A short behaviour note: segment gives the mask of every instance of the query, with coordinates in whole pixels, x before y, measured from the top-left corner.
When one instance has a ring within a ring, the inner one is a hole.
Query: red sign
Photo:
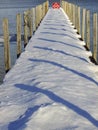
[[[57,9],[61,8],[60,7],[60,3],[59,2],[55,2],[52,4],[52,8]]]

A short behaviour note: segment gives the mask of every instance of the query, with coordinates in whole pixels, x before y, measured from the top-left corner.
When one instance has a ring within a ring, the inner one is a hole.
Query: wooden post
[[[45,15],[47,13],[48,9],[48,4],[46,0],[45,5]]]
[[[33,32],[33,24],[32,20],[33,22],[33,17],[32,10],[30,8],[28,11],[28,21],[29,33],[29,40],[32,36]]]
[[[39,25],[40,19],[39,21],[40,17],[39,8],[39,6],[38,4],[37,11],[37,28]]]
[[[9,19],[5,18],[3,20],[3,26],[4,40],[4,53],[5,65],[5,69],[6,73],[10,70],[11,66],[10,52],[9,39],[9,35],[8,24],[8,20]]]
[[[86,45],[88,50],[90,50],[90,11],[88,9],[86,12]]]
[[[67,14],[69,18],[69,3],[67,1]]]
[[[38,15],[37,17],[38,12],[37,9],[38,11],[38,6],[36,6],[35,11],[36,12],[35,15],[35,26],[36,30],[38,26]]]
[[[64,10],[65,13],[65,1],[62,1],[62,6]]]
[[[62,1],[60,0],[60,5],[63,9],[64,11],[64,1]]]
[[[65,1],[62,1],[62,7],[65,13],[66,13],[66,5],[65,7],[66,3]]]
[[[86,19],[85,21],[86,13],[86,9],[83,9],[82,20],[82,38],[85,42],[85,23]]]
[[[81,10],[79,6],[78,8],[78,32],[80,35],[81,31],[81,21],[80,10]]]
[[[37,12],[38,11],[37,13],[38,17],[38,27],[40,23],[40,6],[39,4]]]
[[[78,7],[79,6],[75,5],[75,26],[78,32]]]
[[[75,29],[76,27],[76,20],[75,13],[76,15],[75,9],[75,5],[73,5],[73,22]]]
[[[71,2],[71,21],[73,25],[73,4]]]
[[[43,5],[41,5],[41,21],[43,18]]]
[[[43,19],[45,15],[45,3],[43,3],[42,7],[43,13],[42,12],[43,15]]]
[[[40,5],[40,23],[42,20],[42,5]]]
[[[17,57],[19,57],[21,53],[21,15],[19,14],[18,13],[16,17],[17,21]]]
[[[67,2],[65,2],[65,11],[67,14]]]
[[[98,31],[98,27],[97,29],[98,25],[98,22],[97,24],[98,20],[97,21],[98,17],[97,19],[97,13],[94,13],[93,16],[93,57],[97,63],[98,61],[98,42],[97,44],[98,40],[98,35],[97,37],[98,33],[97,35]]]
[[[24,12],[24,47],[27,45],[28,41],[28,19],[27,14],[28,13]]]
[[[72,23],[71,14],[71,3],[69,3],[69,12],[70,20]]]
[[[74,15],[75,19],[74,18],[75,25],[76,30],[77,28],[77,13],[78,15],[77,10],[77,5],[74,6],[74,10],[75,12],[74,13],[75,17]]]
[[[42,4],[42,20],[44,16],[44,6],[43,5],[45,4]]]
[[[39,17],[38,24],[39,25],[41,21],[41,12],[40,8],[41,10],[41,5],[38,6],[38,12],[39,16],[38,19]]]
[[[37,31],[36,30],[36,15],[35,8],[32,8],[33,18],[33,32]]]

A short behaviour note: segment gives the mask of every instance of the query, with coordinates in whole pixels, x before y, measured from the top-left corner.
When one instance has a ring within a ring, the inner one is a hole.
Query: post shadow
[[[17,130],[21,128],[22,126],[25,127],[26,127],[25,124],[26,126],[25,122],[26,124],[29,120],[29,119],[33,114],[35,112],[44,104],[40,104],[42,105],[37,105],[33,107],[28,108],[24,114],[20,116],[17,120],[14,121],[9,123],[8,128],[8,130]],[[43,105],[46,106],[50,105],[50,103],[46,103],[46,104]],[[16,87],[18,87],[17,84]],[[22,87],[24,86],[23,84]]]
[[[50,64],[54,66],[56,66],[60,68],[63,68],[64,70],[72,72],[74,74],[78,75],[78,76],[83,78],[89,81],[90,82],[91,82],[98,86],[98,81],[95,80],[91,77],[78,71],[68,67],[56,62],[42,59],[30,59],[28,60],[33,62],[37,62],[41,63],[39,62]]]
[[[34,46],[33,47],[35,48],[44,50],[49,51],[56,52],[62,54],[66,56],[66,55],[69,56],[74,57],[80,60],[84,61],[88,63],[88,61],[84,58],[82,58],[78,56],[73,55],[69,53],[65,52],[61,50],[55,50],[51,48],[46,47]]]
[[[62,44],[66,46],[71,46],[69,47],[76,48],[82,50],[84,49],[81,47],[79,47],[75,45],[73,45],[60,41],[53,40],[44,38],[38,38],[39,40],[46,41],[58,44]]]
[[[15,85],[16,87],[21,89],[24,90],[31,92],[35,93],[34,92],[40,93],[45,95],[53,101],[57,103],[60,103],[67,107],[79,115],[86,119],[95,126],[98,127],[98,120],[97,120],[93,117],[85,110],[83,110],[83,109],[79,107],[64,99],[55,94],[51,91],[44,89],[42,89],[37,87],[38,83],[36,83],[32,86],[21,84],[17,84]]]
[[[25,126],[25,124],[29,119],[35,111],[36,111],[41,107],[39,106],[35,106],[32,108],[28,108],[26,112],[22,115],[15,121],[9,123],[8,130],[17,130],[23,126],[24,124]]]
[[[48,34],[60,36],[66,36],[70,38],[71,38],[72,41],[74,38],[74,40],[78,40],[78,38],[76,38],[73,36],[72,36],[67,33],[57,33],[45,31],[41,32],[40,33],[44,34]]]

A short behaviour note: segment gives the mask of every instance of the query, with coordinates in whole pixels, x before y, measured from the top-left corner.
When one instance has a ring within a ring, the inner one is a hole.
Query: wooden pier
[[[89,58],[92,54],[91,52],[86,50],[84,46],[85,42],[80,40],[81,36],[77,33],[77,29],[75,29],[70,20],[62,8],[56,9],[50,8],[47,12],[36,31],[29,41],[24,51],[17,60],[13,68],[7,73],[5,77],[4,82],[0,87],[0,120],[1,124],[0,125],[0,129],[5,128],[9,130],[15,129],[25,129],[38,130],[36,129],[45,130],[54,130],[59,129],[57,130],[77,129],[81,130],[88,129],[96,130],[98,127],[98,116],[97,112],[98,104],[98,66],[92,63]],[[36,26],[38,26],[38,22],[36,20]]]

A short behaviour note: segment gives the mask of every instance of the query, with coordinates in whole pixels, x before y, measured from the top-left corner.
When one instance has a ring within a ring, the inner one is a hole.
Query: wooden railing
[[[46,14],[48,10],[49,5],[48,1],[44,2],[43,4],[39,5],[34,8],[29,9],[24,12],[23,16],[20,15],[22,14],[17,14],[16,19],[16,23],[17,23],[15,31],[16,30],[17,30],[17,34],[16,32],[17,38],[17,56],[18,58],[21,53],[21,41],[22,37],[21,39],[22,34],[21,30],[22,24],[21,26],[22,22],[21,17],[23,17],[24,21],[24,47],[26,47],[26,44],[27,46],[29,40],[32,36],[33,34],[36,30],[40,24],[41,20],[43,19]],[[11,66],[10,50],[10,44],[9,39],[10,33],[9,28],[8,24],[9,26],[9,22],[7,18],[4,18],[3,21],[3,25],[4,41],[4,51],[5,67],[5,71],[8,72],[10,70]]]
[[[82,8],[74,4],[64,1],[62,1],[62,7],[64,11],[65,11],[69,18],[72,23],[77,30],[77,34],[78,32],[81,36],[81,40],[85,41],[86,46],[85,44],[86,49],[91,51],[92,52],[92,56],[89,58],[96,64],[98,64],[98,17],[97,13],[93,13],[93,16],[91,20],[91,14],[90,10],[88,10],[84,8]],[[93,20],[93,29],[91,29],[91,24]],[[91,36],[94,39],[92,40],[91,41]]]

